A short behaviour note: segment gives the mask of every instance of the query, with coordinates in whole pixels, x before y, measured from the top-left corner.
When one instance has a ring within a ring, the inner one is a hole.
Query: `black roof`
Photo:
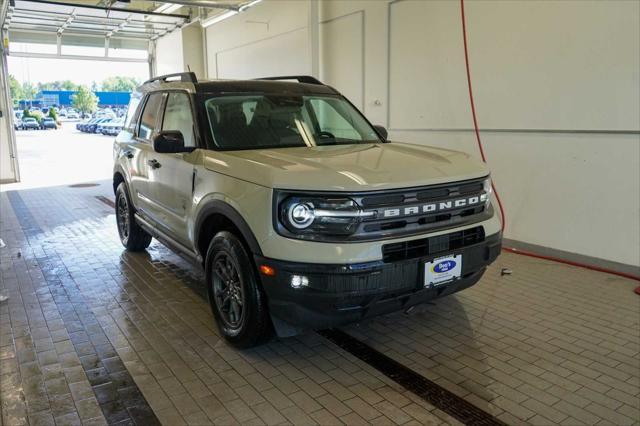
[[[333,95],[340,94],[336,90],[329,86],[320,84],[301,83],[288,81],[260,80],[214,80],[210,81],[198,81],[195,86],[197,93],[250,93],[255,92],[259,93],[288,94],[300,94],[298,95],[310,94],[323,95],[321,94]]]

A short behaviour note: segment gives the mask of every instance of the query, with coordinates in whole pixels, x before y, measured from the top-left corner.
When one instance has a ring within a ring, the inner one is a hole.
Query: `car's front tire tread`
[[[131,202],[125,182],[123,182],[118,185],[116,192],[116,215],[118,215],[118,203],[119,197],[123,196],[126,197],[128,207],[129,223],[129,236],[124,240],[121,235],[121,241],[123,245],[128,251],[137,252],[144,251],[150,244],[153,237],[141,227],[138,224],[135,220],[135,210]]]
[[[211,241],[206,255],[206,277],[210,303],[216,322],[221,333],[229,343],[238,348],[250,348],[267,342],[273,337],[273,327],[268,311],[266,297],[260,283],[253,261],[241,241],[233,233],[226,231],[219,231]],[[215,255],[218,250],[223,250],[234,257],[240,268],[241,280],[245,290],[244,308],[246,317],[240,329],[232,330],[226,327],[214,299],[213,290],[213,272],[212,263]]]

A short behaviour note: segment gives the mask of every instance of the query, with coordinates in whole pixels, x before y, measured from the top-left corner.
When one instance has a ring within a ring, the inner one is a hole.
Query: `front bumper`
[[[451,250],[435,251],[423,256],[392,262],[375,261],[358,264],[333,265],[287,262],[255,256],[256,265],[268,265],[276,270],[275,276],[261,276],[263,287],[267,295],[270,311],[277,329],[281,325],[294,328],[299,332],[304,329],[332,327],[361,320],[365,318],[401,310],[433,299],[451,294],[474,285],[482,276],[487,266],[497,258],[501,249],[501,233],[485,237],[481,242]],[[432,288],[424,288],[424,262],[449,254],[461,254],[463,259],[461,278]],[[296,288],[291,287],[291,275],[302,275],[308,278],[308,286]]]

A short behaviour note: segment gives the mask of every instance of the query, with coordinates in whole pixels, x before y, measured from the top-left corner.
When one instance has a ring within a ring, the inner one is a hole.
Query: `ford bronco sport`
[[[275,330],[279,336],[294,335],[306,329],[330,327],[402,309],[473,286],[501,251],[500,223],[492,207],[490,177],[486,167],[466,154],[449,150],[387,141],[386,129],[372,125],[341,93],[311,77],[302,76],[240,81],[198,81],[193,73],[181,73],[149,79],[133,95],[122,131],[115,140],[113,185],[116,196],[116,220],[121,242],[129,251],[144,251],[153,237],[204,267],[210,304],[222,336],[240,348],[264,343]]]

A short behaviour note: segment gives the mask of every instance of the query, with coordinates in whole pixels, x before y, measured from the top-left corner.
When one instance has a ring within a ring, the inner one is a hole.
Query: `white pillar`
[[[311,75],[317,78],[320,78],[320,46],[319,23],[319,15],[320,0],[309,0],[309,49],[311,69]]]

